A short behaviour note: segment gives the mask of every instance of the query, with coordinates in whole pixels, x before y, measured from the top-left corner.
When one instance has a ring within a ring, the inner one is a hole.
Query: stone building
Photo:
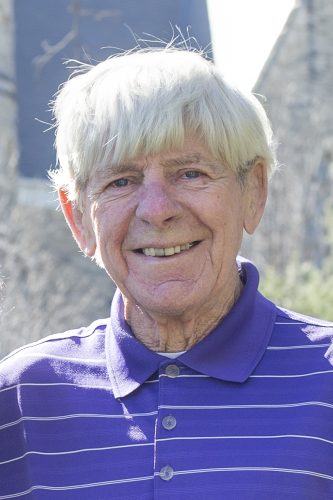
[[[328,252],[329,227],[333,228],[332,194],[333,180],[333,2],[329,0],[300,0],[291,14],[254,88],[254,92],[265,97],[265,105],[276,135],[280,165],[280,171],[272,178],[270,200],[260,228],[253,239],[247,240],[246,253],[253,257],[264,270],[268,263],[281,270],[291,258],[298,257],[302,261],[307,260],[319,265]]]

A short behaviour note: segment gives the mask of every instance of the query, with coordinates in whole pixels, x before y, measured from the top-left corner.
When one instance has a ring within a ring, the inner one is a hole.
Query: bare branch
[[[67,47],[70,43],[78,38],[79,32],[79,21],[80,17],[91,17],[97,22],[109,17],[118,17],[121,12],[119,9],[102,9],[98,10],[90,9],[82,9],[81,6],[80,0],[72,0],[67,10],[72,14],[72,27],[70,31],[64,35],[64,36],[60,41],[53,45],[52,45],[46,40],[41,41],[41,47],[44,53],[35,57],[32,61],[39,71],[57,54]]]
[[[70,30],[60,41],[53,45],[50,45],[45,39],[41,44],[43,51],[44,49],[44,54],[37,56],[33,59],[33,63],[40,69],[48,63],[53,57],[67,46],[68,46],[70,42],[74,40],[77,36],[77,32],[74,30]]]

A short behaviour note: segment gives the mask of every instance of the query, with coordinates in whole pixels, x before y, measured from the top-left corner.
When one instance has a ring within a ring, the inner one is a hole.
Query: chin
[[[146,306],[148,307],[143,306],[143,309],[151,315],[166,317],[178,317],[184,315],[187,311],[189,306],[184,304],[180,304],[177,302],[167,304],[163,303],[157,303],[155,301]]]
[[[143,310],[163,316],[179,316],[185,313],[191,309],[193,309],[193,304],[195,304],[195,310],[199,307],[198,301],[192,301],[190,290],[180,290],[175,287],[170,290],[157,290],[153,293],[148,293],[139,297],[135,302],[139,304]]]

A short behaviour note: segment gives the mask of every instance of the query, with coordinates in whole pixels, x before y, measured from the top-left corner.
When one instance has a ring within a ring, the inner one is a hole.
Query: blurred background
[[[0,357],[18,346],[56,332],[85,325],[97,318],[108,316],[114,287],[105,273],[80,254],[62,217],[47,179],[47,170],[55,164],[54,138],[48,104],[60,85],[70,74],[64,63],[67,58],[95,63],[120,50],[131,48],[137,43],[156,46],[182,34],[190,46],[204,48],[228,79],[233,80],[239,87],[252,90],[264,105],[276,135],[280,168],[271,181],[269,202],[261,225],[254,237],[245,239],[242,254],[256,262],[261,272],[261,290],[279,304],[307,314],[333,320],[333,4],[330,0],[164,0],[0,0],[0,275],[3,281],[0,323]]]

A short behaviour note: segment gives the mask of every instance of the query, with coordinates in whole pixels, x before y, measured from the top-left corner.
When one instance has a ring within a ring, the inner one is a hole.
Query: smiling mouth
[[[152,247],[139,249],[136,251],[145,255],[145,256],[160,257],[166,257],[173,256],[173,255],[181,253],[188,250],[194,246],[200,243],[200,241],[194,241],[194,242],[178,245],[173,247],[161,248],[156,248]]]

